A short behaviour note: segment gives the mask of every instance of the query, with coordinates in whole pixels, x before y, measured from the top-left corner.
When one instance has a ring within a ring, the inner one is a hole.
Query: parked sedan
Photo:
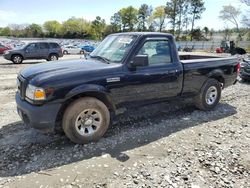
[[[82,46],[81,49],[86,52],[90,52],[94,51],[95,47],[90,45],[84,45],[86,46]]]
[[[9,47],[5,46],[1,44],[0,45],[0,54],[2,54],[6,51],[12,49]]]
[[[249,80],[250,80],[250,59],[248,60],[243,60],[243,62],[241,64],[240,72],[240,76],[242,80],[242,81]]]
[[[83,50],[79,47],[75,46],[64,46],[63,48],[62,46],[63,52],[63,54],[78,54],[82,52],[83,54]]]

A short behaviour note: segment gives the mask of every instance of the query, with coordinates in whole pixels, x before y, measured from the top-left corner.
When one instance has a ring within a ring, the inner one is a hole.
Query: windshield
[[[106,60],[111,62],[120,63],[125,56],[133,45],[137,37],[136,35],[112,35],[107,37],[101,42],[101,43],[90,55],[92,58],[99,57]]]

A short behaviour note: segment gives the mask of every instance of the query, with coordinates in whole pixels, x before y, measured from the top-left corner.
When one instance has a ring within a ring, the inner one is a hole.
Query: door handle
[[[172,73],[170,74],[174,73],[177,73],[179,71],[177,70],[170,70],[172,71],[167,71],[167,73]]]

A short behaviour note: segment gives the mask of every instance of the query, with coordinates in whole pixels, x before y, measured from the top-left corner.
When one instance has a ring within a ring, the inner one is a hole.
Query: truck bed
[[[208,60],[212,61],[219,60],[223,58],[231,58],[230,56],[226,57],[228,56],[218,56],[218,54],[204,54],[194,53],[190,53],[180,52],[179,55],[180,60],[184,63],[189,63],[196,62],[198,61],[192,61],[195,60],[201,61],[199,60],[210,61]]]
[[[223,87],[226,87],[233,84],[234,83],[237,76],[237,72],[235,68],[238,62],[238,61],[237,57],[220,57],[211,55],[211,56],[208,55],[184,54],[179,55],[181,62],[183,66],[184,75],[183,82],[183,93],[190,93],[195,91],[198,92],[202,86],[202,85],[212,73],[215,75],[223,75],[223,79],[220,81],[224,83]]]

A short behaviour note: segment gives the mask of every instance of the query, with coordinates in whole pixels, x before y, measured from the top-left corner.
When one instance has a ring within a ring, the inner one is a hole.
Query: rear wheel
[[[206,81],[206,82],[202,87],[200,92],[196,98],[195,99],[195,103],[196,107],[202,110],[210,110],[214,108],[218,103],[220,99],[222,90],[220,82],[215,79],[210,79]]]
[[[68,54],[68,52],[69,51],[65,50],[64,49],[63,54]]]
[[[48,59],[48,61],[54,61],[58,60],[58,55],[56,54],[51,54]]]
[[[75,143],[82,144],[90,142],[99,140],[104,134],[107,130],[110,122],[110,114],[108,109],[104,103],[99,100],[95,98],[89,97],[85,97],[77,100],[70,104],[66,110],[63,117],[63,129],[66,135],[71,141]]]
[[[20,55],[13,55],[11,59],[14,64],[21,64],[23,60],[23,57]]]

